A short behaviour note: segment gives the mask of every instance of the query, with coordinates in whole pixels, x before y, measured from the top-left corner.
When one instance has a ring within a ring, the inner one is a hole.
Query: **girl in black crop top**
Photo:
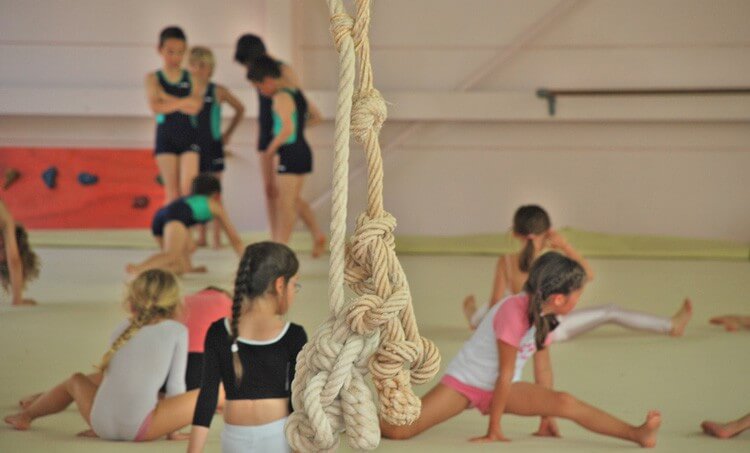
[[[298,288],[297,273],[299,265],[296,256],[286,245],[270,242],[260,242],[247,247],[240,263],[236,278],[231,318],[220,319],[211,325],[205,339],[203,379],[194,415],[188,452],[202,452],[218,399],[219,384],[223,383],[226,394],[226,404],[224,409],[225,427],[222,436],[222,451],[290,451],[283,430],[286,418],[291,411],[291,385],[294,378],[297,355],[307,340],[304,328],[281,318],[290,308]]]

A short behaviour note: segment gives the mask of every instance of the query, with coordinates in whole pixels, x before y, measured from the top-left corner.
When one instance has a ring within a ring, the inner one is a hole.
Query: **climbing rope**
[[[292,385],[293,409],[285,428],[288,441],[294,450],[304,452],[336,450],[340,433],[345,432],[350,446],[356,449],[372,450],[380,443],[379,414],[386,423],[397,425],[411,424],[420,416],[421,402],[411,389],[411,384],[425,383],[438,372],[440,361],[439,351],[431,341],[419,335],[407,280],[396,255],[393,233],[397,222],[383,207],[383,170],[378,135],[388,113],[381,94],[374,88],[369,46],[370,0],[356,0],[356,13],[354,19],[346,11],[341,0],[327,0],[330,14],[331,32],[339,57],[339,79],[335,134],[329,282],[329,317],[303,348],[297,359],[296,377]],[[346,230],[350,133],[364,147],[368,166],[368,209],[357,218],[354,236],[346,243]],[[379,397],[377,411],[364,376],[370,371]],[[344,283],[358,296],[347,303],[344,292]],[[357,62],[358,85],[355,93],[355,66]]]

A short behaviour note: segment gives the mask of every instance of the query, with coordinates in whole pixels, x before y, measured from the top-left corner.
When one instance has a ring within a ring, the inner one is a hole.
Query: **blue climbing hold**
[[[78,178],[77,177],[79,183],[83,185],[91,185],[96,184],[99,180],[98,176],[90,173],[82,172],[83,173],[79,173]]]
[[[45,185],[50,189],[56,188],[57,177],[58,173],[58,169],[54,166],[52,166],[45,170],[42,174],[42,179]]]

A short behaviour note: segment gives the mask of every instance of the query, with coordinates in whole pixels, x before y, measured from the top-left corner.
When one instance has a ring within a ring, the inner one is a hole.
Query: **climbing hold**
[[[56,181],[58,174],[58,169],[54,166],[50,167],[42,173],[42,178],[45,185],[50,189],[56,188]]]
[[[136,209],[144,209],[148,206],[149,202],[149,198],[145,196],[136,196],[133,200],[132,207]]]
[[[90,173],[82,172],[83,173],[79,173],[78,178],[77,177],[79,183],[83,185],[91,185],[96,184],[99,180],[98,176]]]
[[[5,171],[4,176],[3,189],[7,190],[8,188],[20,178],[21,174],[17,169],[10,168]]]
[[[164,181],[161,175],[162,174],[158,174],[155,179],[156,183],[162,186],[164,185]]]

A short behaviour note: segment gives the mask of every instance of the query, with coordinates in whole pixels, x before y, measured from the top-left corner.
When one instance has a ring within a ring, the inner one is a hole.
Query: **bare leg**
[[[81,373],[76,373],[62,383],[42,395],[21,412],[4,418],[6,422],[18,430],[25,430],[29,428],[33,420],[40,417],[57,413],[67,408],[71,400],[75,401],[82,416],[90,426],[90,414],[96,392],[99,384],[94,383]]]
[[[174,432],[190,424],[192,420],[199,391],[199,388],[191,391],[160,400],[154,410],[151,423],[144,437],[144,440],[154,440]]]
[[[45,393],[35,393],[37,394],[30,395],[23,398],[19,401],[19,406],[23,409],[28,408],[33,402]],[[87,378],[96,385],[100,385],[102,378],[102,372],[97,372],[86,375]],[[72,396],[68,401],[68,405],[73,402]]]
[[[525,416],[551,416],[565,418],[571,420],[593,432],[634,442],[644,447],[652,447],[656,445],[657,434],[661,421],[661,417],[658,411],[650,411],[647,415],[645,423],[637,427],[626,423],[599,409],[585,403],[566,393],[548,389],[536,384],[518,382],[511,385],[505,412]]]
[[[278,174],[277,181],[279,194],[276,202],[277,214],[277,240],[284,244],[288,243],[297,219],[297,208],[296,203],[299,195],[303,180],[303,176],[290,174]]]
[[[718,438],[725,439],[733,437],[750,428],[750,412],[746,415],[736,420],[724,423],[712,421],[705,421],[700,425],[705,433]]]
[[[156,162],[164,183],[165,197],[165,205],[177,199],[179,196],[180,191],[179,186],[179,163],[177,155],[169,153],[165,153],[156,155]]]
[[[269,224],[271,238],[275,240],[276,238],[277,221],[276,214],[276,200],[268,198],[264,190],[264,194],[266,203],[266,207]],[[268,182],[267,180],[267,166],[274,166],[274,162],[269,162],[262,153],[258,153],[259,161],[263,180],[264,188]]]
[[[298,214],[310,232],[313,240],[313,247],[312,254],[313,258],[319,257],[325,250],[326,236],[320,228],[314,213],[308,203],[298,196],[296,205]]]
[[[191,194],[192,184],[194,178],[198,175],[199,167],[199,152],[186,151],[179,155],[179,178],[180,196],[186,196]]]
[[[422,398],[422,407],[420,416],[413,424],[404,426],[398,426],[387,424],[381,420],[380,424],[382,436],[389,439],[395,439],[399,440],[408,439],[413,437],[440,423],[453,417],[469,407],[469,402],[467,398],[451,388],[441,383],[439,383]]]
[[[172,220],[166,224],[164,230],[164,252],[153,255],[145,261],[137,265],[129,264],[126,267],[126,271],[132,275],[136,275],[148,269],[160,268],[180,274],[182,271],[183,252],[188,242],[189,231],[181,222]]]
[[[212,230],[213,238],[213,248],[218,249],[222,247],[221,240],[221,235],[222,231],[220,226],[217,221],[212,221],[209,225]],[[221,182],[223,182],[222,180],[223,172],[215,172],[211,174]]]

